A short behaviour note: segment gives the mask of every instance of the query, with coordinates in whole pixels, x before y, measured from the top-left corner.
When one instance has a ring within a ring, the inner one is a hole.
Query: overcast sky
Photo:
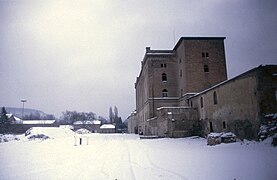
[[[6,0],[0,0],[0,106],[13,107],[22,107],[21,98],[27,99],[26,107],[38,109],[59,117],[64,110],[91,111],[107,117],[110,106],[118,106],[119,114],[124,120],[135,108],[135,93],[134,84],[140,70],[140,62],[143,58],[146,45],[154,49],[172,49],[181,36],[226,36],[225,46],[228,74],[229,79],[261,64],[277,64],[277,1],[235,0],[205,0],[201,1],[191,0],[100,0],[77,1],[23,0],[14,1]]]

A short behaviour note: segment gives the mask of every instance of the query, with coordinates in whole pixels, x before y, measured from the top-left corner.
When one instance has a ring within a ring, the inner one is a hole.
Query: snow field
[[[158,179],[233,179],[276,179],[277,173],[275,170],[277,166],[277,148],[271,147],[267,141],[260,143],[253,142],[225,144],[214,146],[206,146],[206,139],[193,137],[192,138],[170,139],[166,138],[162,139],[152,139],[140,140],[138,135],[120,134],[92,134],[86,135],[89,139],[88,145],[74,146],[74,137],[79,136],[66,128],[35,128],[31,134],[45,134],[51,138],[43,141],[39,140],[29,140],[23,135],[17,137],[21,140],[0,143],[0,175],[1,179],[87,179],[130,180],[135,179],[139,180]]]

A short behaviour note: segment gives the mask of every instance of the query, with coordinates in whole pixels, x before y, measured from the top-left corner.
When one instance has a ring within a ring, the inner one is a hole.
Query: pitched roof
[[[100,129],[115,129],[115,126],[112,124],[105,124],[101,126]]]

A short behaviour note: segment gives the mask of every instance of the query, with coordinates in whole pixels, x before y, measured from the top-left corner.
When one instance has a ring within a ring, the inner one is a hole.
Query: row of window
[[[162,81],[165,82],[167,81],[167,76],[164,72],[162,75]],[[204,65],[203,69],[205,73],[206,72],[209,72],[209,66],[208,65]],[[161,68],[166,68],[167,66],[167,64],[161,64]],[[183,74],[181,69],[180,70],[179,75],[181,78]],[[180,60],[181,62],[181,59]]]
[[[214,104],[218,104],[218,98],[217,98],[217,93],[216,92],[213,93],[213,102]],[[204,107],[203,97],[200,98],[200,106],[202,108]],[[191,102],[192,103],[192,102]],[[192,105],[192,104],[191,104]]]
[[[209,53],[207,52],[202,52],[202,58],[209,58]],[[179,59],[179,63],[180,65],[182,61],[180,57]]]

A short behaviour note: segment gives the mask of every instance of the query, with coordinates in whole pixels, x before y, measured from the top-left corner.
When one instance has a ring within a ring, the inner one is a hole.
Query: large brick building
[[[152,50],[147,46],[145,55],[141,64],[141,71],[135,84],[136,92],[136,108],[139,132],[145,134],[149,134],[147,128],[146,121],[157,116],[157,108],[162,107],[174,107],[179,106],[180,100],[183,96],[187,96],[193,93],[199,92],[227,79],[226,64],[224,46],[224,37],[182,37],[173,49],[174,50]]]
[[[254,138],[257,133],[263,114],[277,112],[276,99],[275,95],[277,91],[276,75],[271,74],[277,74],[277,66],[272,66],[260,67],[227,81],[227,75],[224,42],[225,37],[182,37],[172,50],[152,50],[148,46],[141,64],[141,70],[135,84],[136,94],[136,126],[129,131],[134,133],[134,128],[140,133],[146,135],[155,135],[163,137],[180,137],[192,135],[205,135],[213,131],[231,131],[236,133],[241,137]],[[131,116],[133,122],[135,116]],[[262,80],[267,80],[265,84]],[[267,109],[265,112],[261,109]]]

